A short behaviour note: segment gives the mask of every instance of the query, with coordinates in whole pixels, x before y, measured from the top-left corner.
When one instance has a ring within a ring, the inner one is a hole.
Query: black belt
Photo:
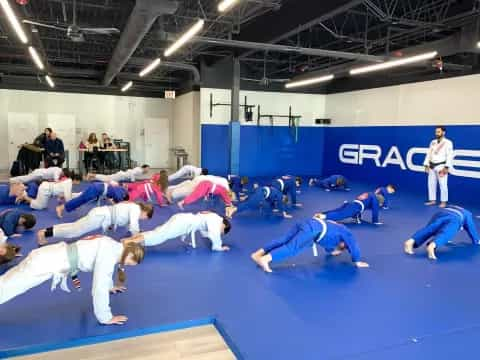
[[[434,169],[437,166],[441,165],[446,164],[446,161],[444,161],[442,162],[436,163],[430,162],[430,166],[429,164],[430,169]]]

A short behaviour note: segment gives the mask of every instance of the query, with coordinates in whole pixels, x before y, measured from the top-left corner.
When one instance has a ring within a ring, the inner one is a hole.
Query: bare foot
[[[436,204],[436,201],[430,201],[423,203],[427,206],[432,206]]]
[[[48,240],[47,242],[45,235],[45,230],[39,230],[37,233],[37,242],[39,246],[43,246],[47,244],[48,244]]]
[[[404,244],[404,252],[407,254],[412,255],[414,254],[414,250],[413,249],[415,241],[412,239],[408,239]]]
[[[227,217],[231,219],[236,212],[237,212],[238,208],[234,206],[233,206],[229,208],[228,207],[228,212]]]
[[[56,213],[58,218],[62,218],[63,216],[64,209],[64,205],[62,204],[63,205],[58,205],[56,208]]]
[[[314,179],[313,178],[309,180],[308,184],[310,187],[314,185]]]
[[[432,260],[437,260],[437,258],[435,254],[435,249],[436,247],[435,243],[431,242],[427,247],[428,258]]]
[[[258,263],[261,268],[266,272],[268,273],[272,273],[272,271],[269,265],[270,260],[269,260],[267,256],[264,256],[260,258]]]
[[[439,206],[441,208],[445,208],[447,205],[447,203],[445,202],[441,202]]]
[[[330,253],[330,255],[335,256],[340,256],[338,255],[342,254],[342,250],[337,249],[335,250],[334,251]]]
[[[255,252],[251,254],[251,258],[259,267],[260,265],[261,267],[260,260],[265,254],[264,250],[262,249],[260,249]]]

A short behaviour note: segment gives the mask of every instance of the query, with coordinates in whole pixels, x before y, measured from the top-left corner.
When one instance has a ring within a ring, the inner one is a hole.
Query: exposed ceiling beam
[[[253,49],[264,52],[275,52],[292,53],[313,56],[348,59],[351,60],[357,60],[367,62],[383,62],[386,58],[382,56],[368,55],[369,54],[347,52],[332,50],[299,47],[293,46],[265,43],[261,43],[245,41],[224,39],[205,37],[197,36],[192,39],[192,42],[201,43],[217,46],[230,47],[249,49]],[[173,35],[169,34],[168,39],[173,41],[174,37]]]
[[[108,86],[114,78],[122,69],[126,64],[159,16],[166,14],[172,14],[178,9],[178,2],[171,0],[137,0],[136,4],[123,31],[115,49],[102,82],[104,86]]]

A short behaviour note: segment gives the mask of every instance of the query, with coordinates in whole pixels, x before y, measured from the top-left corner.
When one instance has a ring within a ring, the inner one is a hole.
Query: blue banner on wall
[[[426,193],[427,187],[427,179],[423,169],[423,163],[427,149],[434,136],[434,126],[376,126],[371,127],[334,127],[326,129],[325,140],[325,153],[323,175],[342,174],[354,181],[361,181],[377,184],[395,183],[403,190]],[[453,141],[455,152],[454,162],[449,179],[450,200],[454,202],[469,203],[477,200],[472,197],[478,192],[480,177],[480,145],[478,141],[480,134],[480,126],[448,126],[447,131],[447,137]]]
[[[290,128],[285,126],[241,126],[240,161],[240,174],[244,176],[276,176],[287,173],[300,176],[321,174],[324,146],[324,138],[325,128],[319,127],[298,127],[298,142],[296,142]],[[207,167],[211,172],[224,175],[228,173],[229,161],[229,147],[228,143],[229,129],[228,125],[211,125],[203,124],[202,129],[202,167]]]

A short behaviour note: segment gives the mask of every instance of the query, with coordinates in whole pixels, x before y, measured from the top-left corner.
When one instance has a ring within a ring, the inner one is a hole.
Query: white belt
[[[315,217],[312,219],[314,219],[320,223],[323,227],[322,232],[320,234],[314,241],[318,243],[319,242],[325,237],[327,230],[327,225],[325,221],[321,219]]]
[[[152,200],[151,195],[153,194],[153,190],[151,185],[150,183],[146,183],[144,186],[145,191],[148,201],[151,202]]]
[[[285,185],[284,181],[281,179],[277,179],[277,180],[280,184],[280,191],[281,191],[283,192]]]
[[[263,188],[265,192],[264,195],[265,195],[265,199],[268,199],[271,193],[271,192],[270,188],[266,187]]]
[[[359,200],[354,200],[354,202],[360,204],[361,208],[361,212],[363,213],[365,209],[365,206],[363,202]]]
[[[210,194],[214,194],[215,190],[216,190],[217,184],[212,184],[211,191],[210,189]]]
[[[460,211],[456,209],[450,208],[445,208],[443,209],[451,212],[452,212],[456,214],[460,217],[461,222],[463,225],[464,220],[464,216],[461,211]]]

